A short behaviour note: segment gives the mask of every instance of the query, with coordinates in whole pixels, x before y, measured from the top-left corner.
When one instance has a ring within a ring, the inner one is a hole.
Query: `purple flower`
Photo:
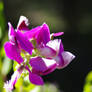
[[[61,39],[58,39],[54,40],[52,42],[52,40],[47,43],[46,45],[52,48],[56,51],[56,56],[52,58],[56,61],[56,62],[58,70],[59,69],[66,67],[75,57],[73,54],[67,51],[64,51],[63,45]]]
[[[44,45],[48,42],[49,42],[51,37],[53,36],[54,37],[59,36],[65,34],[62,32],[56,33],[52,33],[50,36],[50,33],[48,25],[45,23],[42,24],[42,25],[32,29],[29,31],[27,31],[24,33],[28,39],[32,39],[36,40],[37,44],[37,45],[44,44]]]
[[[38,51],[39,51],[39,55],[40,53],[41,55],[46,57],[47,58],[51,58],[55,56],[56,56],[56,51],[52,48],[50,48],[50,47],[46,45],[51,39],[51,38],[62,35],[63,34],[65,33],[61,32],[57,33],[52,33],[50,36],[50,33],[48,25],[45,23],[43,24],[42,25],[35,28],[31,30],[24,33],[28,39],[29,39],[35,42],[35,46]]]
[[[36,40],[36,41],[38,45],[41,44],[46,44],[49,40],[50,42],[50,34],[48,25],[45,23],[44,24],[35,28],[34,28],[31,30],[24,33],[28,39],[32,39]],[[45,35],[44,36],[44,34],[45,34]]]
[[[29,78],[30,82],[36,85],[43,85],[44,84],[43,80],[40,76],[36,74],[31,72],[28,66],[24,67],[27,68],[25,69],[29,71]]]
[[[32,72],[37,74],[40,75],[46,75],[50,73],[55,70],[56,66],[56,64],[55,60],[48,59],[39,57],[35,57],[29,60],[31,61],[29,62],[32,68]]]
[[[19,29],[18,31],[19,27],[24,28],[25,27],[24,24],[25,23],[24,20],[22,24],[19,25],[18,29],[14,30],[14,29],[10,23],[8,23],[9,27],[9,35],[8,33],[9,39],[10,41],[5,43],[4,46],[5,51],[6,55],[7,56],[11,59],[17,61],[19,64],[23,62],[23,59],[20,54],[22,49],[29,53],[30,54],[32,54],[33,45],[32,44],[25,36],[22,32],[21,33]],[[23,24],[23,27],[22,25]]]
[[[42,24],[42,25],[35,28],[29,31],[25,32],[25,34],[28,39],[31,39],[37,42],[35,42],[36,44],[36,49],[38,50],[38,54],[39,54],[44,57],[50,59],[54,59],[56,61],[57,67],[57,68],[61,68],[59,69],[63,68],[69,64],[75,57],[72,53],[64,51],[63,45],[60,39],[58,40],[59,39],[53,40],[51,40],[51,38],[62,35],[63,34],[65,33],[61,32],[57,33],[52,33],[50,36],[50,33],[48,25],[46,23]]]
[[[30,82],[36,85],[43,85],[44,83],[44,82],[41,76],[46,75],[52,72],[57,68],[57,69],[61,69],[67,66],[75,57],[73,54],[67,51],[64,51],[63,45],[61,39],[57,39],[53,40],[54,37],[59,36],[64,34],[64,32],[52,33],[51,35],[50,33],[48,25],[45,23],[40,26],[37,27],[30,30],[28,27],[29,23],[27,18],[23,16],[21,16],[19,21],[18,24],[17,29],[14,30],[14,29],[10,23],[8,23],[9,27],[9,35],[8,33],[9,38],[9,42],[6,42],[4,46],[5,51],[6,55],[7,56],[11,59],[17,61],[19,64],[20,65],[18,69],[14,73],[10,81],[5,84],[5,88],[10,90],[14,90],[13,89],[18,79],[23,71],[24,70],[26,69],[29,73],[29,78]],[[25,54],[23,55],[25,56],[21,56],[21,53]],[[30,68],[31,66],[31,70]]]
[[[9,35],[8,33],[9,39],[10,41],[5,43],[4,46],[5,51],[6,55],[7,56],[11,59],[17,61],[19,64],[23,62],[23,59],[20,55],[21,50],[20,49],[19,45],[16,39],[15,31],[10,23],[8,23],[9,27]]]

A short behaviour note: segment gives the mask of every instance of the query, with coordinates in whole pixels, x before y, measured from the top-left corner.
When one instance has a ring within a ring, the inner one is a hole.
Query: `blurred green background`
[[[75,60],[73,60],[69,66],[64,69],[60,70],[56,70],[52,73],[43,77],[45,81],[53,84],[57,84],[58,85],[60,90],[63,90],[63,92],[83,92],[84,88],[83,87],[86,82],[85,83],[85,78],[88,73],[88,72],[92,70],[92,26],[92,1],[90,0],[0,0],[0,92],[2,92],[2,88],[3,80],[5,81],[8,79],[10,79],[10,77],[13,72],[12,68],[13,62],[6,57],[5,56],[3,47],[4,43],[4,42],[8,40],[8,27],[7,23],[10,21],[13,25],[15,29],[16,28],[19,18],[22,15],[26,16],[30,21],[30,26],[28,27],[32,28],[42,24],[44,22],[45,22],[49,25],[51,33],[52,32],[58,32],[62,31],[66,33],[61,37],[57,37],[60,38],[61,38],[63,42],[65,50],[67,50],[71,52],[76,56]],[[85,91],[88,92],[92,92],[92,91]]]

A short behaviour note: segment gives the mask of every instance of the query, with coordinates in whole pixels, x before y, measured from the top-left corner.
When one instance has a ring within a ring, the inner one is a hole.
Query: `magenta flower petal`
[[[26,67],[25,65],[25,69],[28,70],[29,74],[29,78],[30,82],[36,85],[43,85],[44,83],[42,78],[37,74],[32,73],[27,65]]]
[[[42,57],[43,56],[46,58],[52,58],[56,56],[56,51],[48,46],[44,46],[46,47],[39,47],[38,49]]]
[[[64,50],[62,41],[60,39],[59,51],[58,55],[59,54],[61,54]]]
[[[48,25],[45,23],[40,27],[42,27],[39,32],[39,35],[38,33],[36,40],[37,38],[37,43],[40,44],[42,43],[45,44],[49,41],[50,41],[50,33]]]
[[[56,63],[51,65],[44,71],[45,72],[39,71],[36,69],[32,67],[32,73],[34,73],[40,75],[46,75],[52,72],[56,69],[57,65]]]
[[[52,33],[51,36],[55,36],[53,37],[59,36],[64,34],[64,32],[60,32],[56,33]]]
[[[41,29],[41,26],[37,26],[39,27],[34,28],[29,31],[24,32],[24,34],[28,39],[35,38],[36,38],[37,34],[38,34],[40,29]]]
[[[44,84],[43,80],[39,75],[29,72],[29,78],[30,82],[36,85],[43,85]]]
[[[43,72],[41,72],[41,75],[46,75],[52,72],[56,69],[57,65],[55,62],[54,64],[50,65],[52,66],[49,66],[47,70]]]
[[[75,57],[72,53],[65,51],[63,51],[60,56],[60,53],[55,59],[57,63],[57,68],[60,69],[61,69],[67,66]]]
[[[9,42],[6,42],[4,45],[4,47],[6,55],[7,56],[11,59],[17,61],[19,64],[23,62],[23,59],[20,55],[20,51],[18,47],[16,45]]]
[[[54,39],[56,40],[51,40],[45,45],[51,48],[57,52],[58,55],[59,51],[62,51],[60,50],[64,51],[63,46],[61,39]]]
[[[63,45],[61,40],[58,40],[59,45],[58,45],[58,55],[54,58],[56,60],[56,63],[57,63],[57,68],[61,69],[61,68],[63,68],[69,64],[70,61],[72,61],[72,59],[71,60],[69,58],[71,57],[72,58],[72,54],[69,53],[64,53],[64,48],[63,48]],[[69,59],[69,61],[65,59]],[[68,58],[68,57],[70,57]],[[64,53],[64,54],[63,54]]]
[[[33,29],[29,31],[24,33],[28,39],[31,39],[32,38],[36,40],[38,44],[46,44],[49,40],[50,42],[50,33],[48,25],[44,23],[42,26],[37,26],[39,27],[33,28]]]
[[[33,45],[32,44],[25,36],[24,34],[19,31],[17,31],[16,34],[16,38],[19,43],[19,44],[21,47],[23,49],[29,53],[30,54],[32,54]]]
[[[41,71],[39,71],[32,67],[32,73],[39,75],[41,74]]]
[[[65,51],[61,53],[63,54],[62,55],[64,62],[63,68],[67,66],[75,57],[76,56],[71,53],[66,51]]]
[[[15,41],[15,31],[13,27],[9,21],[8,23],[9,28],[8,37],[9,35],[9,40],[14,43]]]
[[[42,58],[38,57],[37,57],[30,59],[30,62],[29,62],[32,67],[33,68],[37,70],[38,71],[44,72],[47,68],[47,65],[46,67],[44,60],[43,62]]]
[[[62,55],[58,55],[53,59],[55,59],[57,66],[58,69],[62,69],[64,65],[64,61]],[[62,53],[61,52],[61,54],[62,54]]]
[[[31,71],[37,74],[45,75],[50,73],[56,69],[56,62],[55,61],[51,59],[47,59],[39,57],[37,57],[30,59],[30,62],[29,62],[32,67],[33,71]]]
[[[28,26],[29,24],[28,19],[24,16],[20,16],[20,17],[17,28],[18,30],[27,31],[29,30]]]

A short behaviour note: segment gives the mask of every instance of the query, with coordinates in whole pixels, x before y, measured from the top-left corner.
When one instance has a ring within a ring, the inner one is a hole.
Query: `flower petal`
[[[20,16],[20,17],[17,27],[18,30],[28,31],[29,30],[28,27],[29,23],[27,18],[24,16]]]
[[[47,46],[53,49],[58,53],[60,53],[58,52],[62,50],[63,52],[64,48],[63,50],[63,45],[61,39],[57,39],[49,41],[46,45]]]
[[[50,65],[47,70],[41,73],[41,75],[46,75],[54,71],[55,70],[57,65],[56,64],[55,62],[54,64]]]
[[[75,57],[72,53],[65,51],[63,51],[60,56],[60,53],[55,59],[57,64],[57,68],[60,69],[61,69],[67,66]]]
[[[35,57],[29,60],[31,61],[29,62],[32,67],[33,68],[37,70],[37,71],[44,72],[47,68],[47,67],[42,59],[43,58],[37,57]]]
[[[60,32],[56,33],[52,33],[51,36],[52,38],[52,36],[56,37],[64,34],[64,32]]]
[[[36,38],[37,34],[38,34],[40,29],[41,29],[41,26],[37,26],[37,27],[32,29],[29,31],[24,32],[24,34],[28,39],[35,38]]]
[[[25,36],[24,34],[19,31],[17,31],[16,34],[16,38],[19,43],[19,44],[21,47],[23,49],[29,53],[30,54],[32,54],[33,45],[32,44]]]
[[[9,42],[6,42],[4,45],[4,47],[6,55],[7,56],[11,59],[17,61],[19,64],[23,62],[23,59],[20,55],[20,51],[18,47],[16,45]]]
[[[53,49],[47,46],[43,47],[39,47],[38,50],[40,52],[41,56],[44,56],[46,58],[52,58],[56,56],[56,51]]]
[[[43,80],[39,75],[29,72],[29,78],[30,82],[36,85],[43,85],[44,84]]]
[[[38,34],[36,39],[38,44],[44,43],[45,45],[49,40],[50,42],[50,33],[48,25],[45,23],[41,26],[40,32],[39,30],[39,34]]]
[[[35,38],[38,44],[44,43],[45,45],[49,40],[50,42],[50,33],[48,25],[45,23],[41,26],[37,26],[39,27],[33,28],[33,29],[29,31],[24,33],[28,39],[34,38],[34,40]]]
[[[64,61],[62,55],[58,55],[53,59],[55,59],[57,66],[58,69],[62,69],[64,65]]]
[[[50,73],[56,69],[56,62],[55,61],[51,59],[47,59],[39,57],[35,57],[35,58],[30,59],[30,65],[31,65],[33,69],[32,73],[33,72],[37,74],[45,75]]]
[[[9,28],[8,37],[9,35],[9,40],[14,43],[15,41],[15,31],[13,27],[9,21],[8,23]]]
[[[62,41],[60,39],[59,51],[58,55],[59,54],[61,54],[64,50]]]
[[[66,51],[65,51],[61,53],[63,54],[62,55],[64,62],[63,68],[67,66],[75,57],[76,56],[71,53]]]

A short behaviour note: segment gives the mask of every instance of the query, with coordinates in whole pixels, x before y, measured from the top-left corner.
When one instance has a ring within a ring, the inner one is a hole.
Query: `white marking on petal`
[[[64,67],[66,67],[75,57],[72,53],[65,51],[63,53],[62,51],[62,55],[64,62]]]
[[[50,49],[45,47],[46,48],[41,48],[39,49],[40,53],[44,56],[45,55],[47,55],[52,52],[51,51]]]
[[[23,21],[24,21],[27,26],[29,25],[28,19],[24,16],[20,16],[20,17],[17,27],[18,28]]]
[[[61,40],[60,39],[57,39],[49,41],[46,45],[52,48],[56,51],[59,51]]]
[[[50,59],[42,58],[47,67],[52,66],[50,65],[56,64],[56,61],[52,59]]]

